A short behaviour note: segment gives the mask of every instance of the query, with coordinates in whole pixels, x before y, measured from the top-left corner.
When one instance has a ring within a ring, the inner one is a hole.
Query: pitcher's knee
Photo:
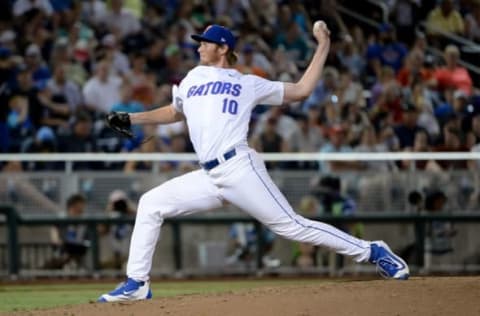
[[[149,216],[155,214],[158,216],[162,216],[161,215],[160,211],[162,207],[158,201],[158,197],[153,195],[148,193],[150,192],[146,192],[140,197],[138,207],[137,213],[137,217],[140,216],[145,215]]]

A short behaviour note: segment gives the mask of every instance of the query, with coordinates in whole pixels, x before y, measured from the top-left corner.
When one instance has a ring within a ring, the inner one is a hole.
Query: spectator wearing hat
[[[31,71],[33,81],[34,85],[41,85],[45,83],[51,78],[51,73],[49,69],[43,61],[40,49],[38,45],[34,44],[30,44],[27,48],[25,52],[25,63]]]
[[[35,136],[27,139],[23,142],[22,147],[22,152],[29,153],[53,153],[57,152],[57,141],[56,136],[53,130],[49,127],[43,126],[37,130]],[[56,170],[60,167],[57,162],[45,161],[29,161],[24,164],[24,170],[35,171]]]
[[[129,75],[130,71],[130,63],[127,57],[118,47],[117,39],[114,34],[108,34],[103,37],[101,41],[102,47],[104,51],[106,60],[110,61],[112,75],[117,76],[121,76],[121,77]]]
[[[111,257],[105,260],[101,264],[102,268],[107,269],[107,268],[122,269],[128,257],[129,239],[133,228],[131,224],[125,223],[110,225],[99,225],[98,230],[102,236],[105,236],[108,240],[109,247],[113,253]],[[128,197],[126,192],[120,189],[112,191],[109,195],[106,210],[107,214],[111,217],[115,218],[132,217],[135,213],[135,205]]]
[[[11,52],[16,52],[16,46],[15,42],[16,36],[16,32],[12,29],[7,29],[0,33],[0,47],[8,49]]]
[[[177,44],[170,44],[164,49],[164,54],[166,62],[164,69],[157,74],[158,84],[165,84],[163,83],[172,84],[179,84],[180,82],[186,74],[187,70],[185,65],[183,62],[182,52]]]
[[[50,60],[56,62],[51,63],[55,73],[56,65],[63,65],[66,80],[74,83],[77,87],[81,87],[87,79],[88,74],[86,69],[90,54],[88,49],[87,42],[83,40],[70,44],[69,40],[65,37],[60,37],[55,42],[52,49]]]
[[[431,84],[436,87],[441,92],[445,92],[446,89],[459,89],[465,92],[469,97],[472,93],[472,88],[473,84],[472,79],[468,71],[465,67],[459,65],[458,62],[460,55],[458,47],[452,44],[447,46],[444,51],[445,66],[438,68],[435,72]]]

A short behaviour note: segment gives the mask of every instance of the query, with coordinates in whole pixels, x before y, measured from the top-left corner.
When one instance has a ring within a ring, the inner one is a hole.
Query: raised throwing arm
[[[284,91],[284,103],[299,101],[306,99],[312,92],[321,76],[325,62],[329,52],[330,44],[330,32],[326,24],[322,21],[318,21],[314,23],[313,30],[313,34],[318,43],[317,47],[310,63],[300,80],[296,83],[284,83],[285,90]]]

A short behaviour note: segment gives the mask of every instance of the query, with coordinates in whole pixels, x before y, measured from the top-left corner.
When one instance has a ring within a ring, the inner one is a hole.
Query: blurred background
[[[197,45],[189,35],[202,32],[210,24],[217,23],[231,28],[237,37],[238,70],[273,80],[298,81],[317,45],[310,31],[314,20],[325,20],[331,32],[332,43],[322,77],[311,96],[303,102],[276,107],[257,106],[252,115],[248,142],[261,153],[305,153],[478,152],[480,148],[480,95],[476,86],[479,78],[480,0],[371,0],[347,1],[213,0],[209,1],[141,0],[1,0],[0,25],[0,153],[14,155],[72,153],[193,153],[184,122],[162,126],[134,126],[136,138],[130,141],[120,137],[105,126],[103,118],[108,111],[140,112],[170,104],[172,89],[198,61]],[[199,168],[194,158],[190,161],[43,161],[11,159],[0,159],[0,204],[12,206],[19,215],[57,219],[89,217],[131,219],[126,221],[98,222],[94,225],[63,223],[18,227],[17,261],[11,261],[7,217],[0,217],[0,275],[15,273],[34,276],[112,274],[122,275],[137,202],[143,192],[177,175]],[[285,160],[266,162],[275,182],[298,212],[308,217],[364,215],[478,214],[480,193],[477,160],[296,161],[285,156]],[[166,224],[156,253],[153,274],[169,276],[179,272],[178,256],[182,256],[181,273],[250,273],[261,268],[278,273],[314,272],[335,275],[370,272],[369,267],[359,266],[316,247],[283,241],[253,222],[235,221],[245,216],[238,210],[228,207],[203,215],[204,225],[181,224],[182,230]],[[393,220],[382,223],[365,222],[338,224],[340,228],[366,239],[384,239],[419,271],[456,273],[480,270],[479,223],[467,222],[432,221],[415,225]],[[214,217],[231,218],[222,225],[209,225]]]

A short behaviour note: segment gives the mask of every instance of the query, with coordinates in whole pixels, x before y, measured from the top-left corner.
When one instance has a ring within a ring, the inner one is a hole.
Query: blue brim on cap
[[[195,35],[191,35],[191,38],[198,42],[202,42],[201,41],[213,43],[220,45],[226,45],[226,43],[223,43],[219,41],[212,39],[202,35],[194,34]]]
[[[201,42],[203,41],[213,43],[220,45],[227,45],[232,51],[235,47],[236,41],[234,36],[230,30],[222,26],[218,25],[210,25],[201,35],[195,34],[190,37],[196,41]]]

